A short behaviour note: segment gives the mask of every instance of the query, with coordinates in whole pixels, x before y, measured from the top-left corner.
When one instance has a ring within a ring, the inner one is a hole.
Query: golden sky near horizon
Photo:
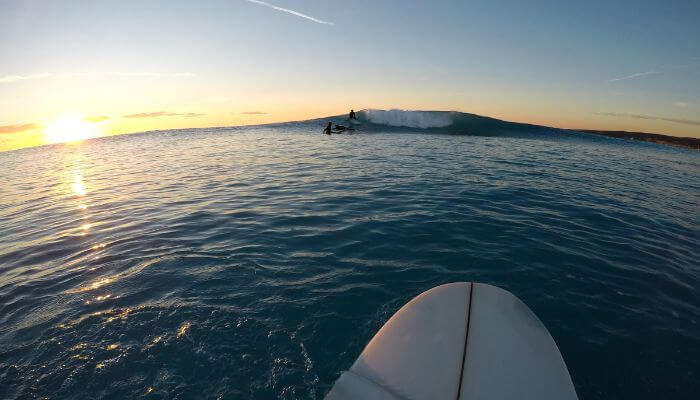
[[[349,95],[335,96],[338,87],[320,88],[314,91],[294,90],[271,93],[251,87],[221,87],[192,73],[146,74],[133,73],[129,75],[94,74],[87,79],[83,76],[47,77],[17,83],[22,92],[14,101],[5,101],[0,116],[10,124],[0,126],[0,151],[84,138],[157,130],[245,125],[309,119],[346,113],[349,109],[380,108],[385,109],[458,110],[513,121],[567,128],[636,131],[700,137],[696,126],[633,117],[618,118],[576,110],[588,109],[587,105],[562,101],[555,95],[526,96],[527,88],[510,88],[508,96],[484,89],[472,93],[446,92],[440,88],[422,87],[412,90],[398,86],[385,93],[372,93],[369,87],[359,87]],[[525,96],[531,101],[522,101]]]

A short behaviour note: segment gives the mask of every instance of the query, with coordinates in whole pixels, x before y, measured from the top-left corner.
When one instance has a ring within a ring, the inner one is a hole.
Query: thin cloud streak
[[[190,112],[188,113],[176,113],[161,111],[158,112],[130,114],[122,116],[125,118],[146,118],[169,117],[186,117],[190,118],[193,117],[197,117],[206,115],[207,114]]]
[[[85,121],[93,123],[98,123],[106,121],[110,119],[109,117],[105,116],[92,116],[90,117],[84,118]]]
[[[29,124],[24,124],[10,125],[0,126],[0,134],[9,134],[22,132],[39,128],[37,124],[27,123]]]
[[[231,98],[227,97],[211,97],[213,98],[209,98],[194,102],[192,103],[195,104],[206,104],[219,103],[223,103],[231,101]]]
[[[241,112],[241,114],[248,115],[262,115],[267,114],[267,112],[257,111],[244,111],[246,112]]]
[[[195,74],[188,72],[162,73],[164,72],[76,72],[78,73],[62,74],[45,73],[26,75],[9,75],[0,77],[0,83],[13,83],[28,80],[51,78],[59,78],[88,76],[107,76],[130,77],[142,77],[165,78],[191,77],[195,76]]]
[[[611,82],[625,81],[624,80],[632,79],[645,76],[659,74],[659,72],[655,71],[648,71],[646,72],[641,72],[618,78],[611,79],[606,82],[612,83]]]
[[[99,75],[107,76],[130,77],[157,77],[155,78],[164,77],[191,77],[196,75],[189,72],[177,72],[173,73],[165,72],[153,72],[135,71],[133,72],[79,72],[71,74],[73,76],[101,76]]]
[[[321,20],[305,14],[289,9],[277,6],[258,0],[245,0],[245,1],[263,6],[279,11],[291,14],[320,24],[329,25],[334,25],[334,23]]]
[[[655,116],[641,114],[629,113],[620,113],[606,112],[596,113],[596,114],[605,116],[630,118],[648,120],[654,120],[670,122],[694,126],[700,126],[700,120],[692,120],[686,119],[670,118]]]
[[[185,72],[169,73],[147,72],[114,72],[109,74],[118,76],[129,77],[191,77],[195,75],[193,73]]]
[[[41,74],[36,74],[24,76],[16,75],[11,75],[0,77],[0,83],[11,83],[26,80],[40,79],[52,77],[54,75],[50,73],[39,73]]]
[[[653,75],[670,72],[672,70],[679,70],[692,68],[699,67],[700,63],[695,62],[688,64],[674,64],[657,67],[656,70],[636,73],[630,75],[612,79],[606,81],[609,83],[612,82],[625,81],[623,80],[633,79],[645,76]],[[694,61],[696,60],[700,60],[700,58],[690,57],[689,59]]]

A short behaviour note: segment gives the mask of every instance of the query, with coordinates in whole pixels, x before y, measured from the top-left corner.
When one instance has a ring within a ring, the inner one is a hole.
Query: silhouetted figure
[[[353,109],[352,108],[349,114],[349,119],[356,119],[356,115]]]
[[[329,135],[331,134],[332,127],[332,123],[330,122],[328,122],[328,124],[324,130],[323,133]]]

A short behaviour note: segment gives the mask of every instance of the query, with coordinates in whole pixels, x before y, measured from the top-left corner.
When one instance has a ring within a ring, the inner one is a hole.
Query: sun
[[[46,138],[48,143],[65,143],[76,142],[95,137],[100,136],[100,130],[97,124],[86,121],[80,114],[67,114],[48,124],[46,130]]]

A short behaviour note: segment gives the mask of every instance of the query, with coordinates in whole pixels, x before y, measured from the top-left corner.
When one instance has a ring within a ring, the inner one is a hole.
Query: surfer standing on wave
[[[349,118],[348,118],[349,120],[356,119],[356,115],[353,109],[352,108],[349,114]]]

